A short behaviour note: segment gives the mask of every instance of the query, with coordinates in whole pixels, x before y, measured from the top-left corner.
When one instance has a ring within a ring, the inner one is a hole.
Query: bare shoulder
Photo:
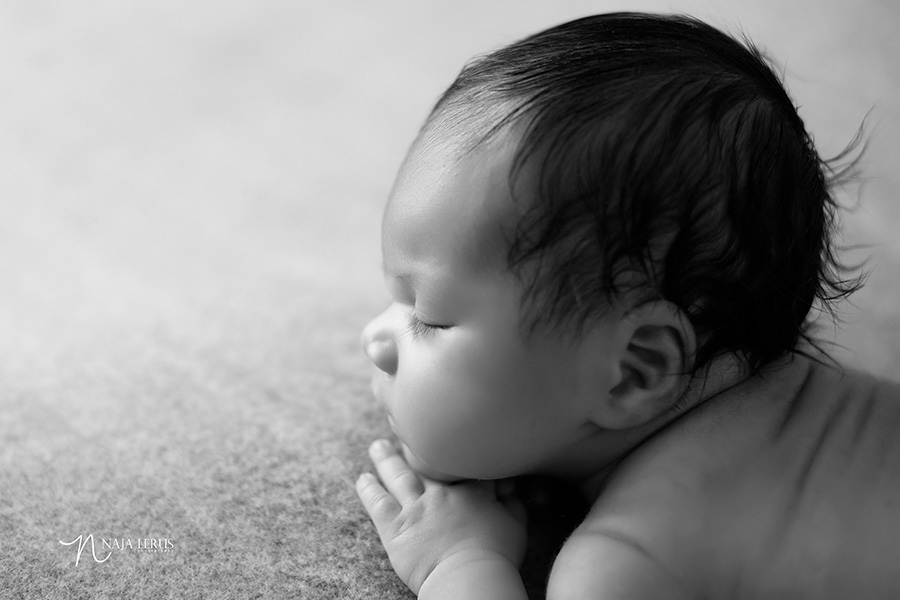
[[[625,535],[611,530],[605,531],[592,527],[578,529],[564,545],[554,565],[548,586],[547,599],[585,600],[590,599],[619,600],[634,600],[664,598],[675,600],[692,598],[687,589],[686,583],[655,557],[652,549],[644,547],[642,543]]]
[[[726,394],[672,425],[637,448],[610,477],[590,513],[560,552],[549,581],[548,598],[728,598],[740,593],[766,596],[778,590],[785,597],[854,598],[853,590],[865,590],[867,597],[896,598],[900,582],[896,569],[900,556],[900,474],[900,386],[861,374],[814,366],[776,372]]]
[[[678,600],[702,597],[697,591],[701,575],[709,575],[713,565],[703,556],[711,540],[707,521],[713,507],[709,498],[703,498],[697,470],[698,464],[689,450],[680,449],[673,454],[666,450],[675,450],[678,443],[655,449],[651,448],[627,461],[612,475],[584,521],[569,538],[561,550],[551,572],[547,595],[548,600],[563,599],[593,599],[634,600],[664,598]],[[699,564],[705,565],[701,573],[695,567]]]
[[[606,598],[628,600],[663,598],[676,600],[702,597],[707,578],[719,579],[719,563],[708,559],[708,548],[718,546],[716,529],[711,524],[719,513],[716,499],[704,494],[705,468],[695,445],[678,437],[667,442],[659,442],[626,460],[609,479],[588,515],[562,548],[553,567],[548,588],[548,598]]]
[[[718,401],[686,415],[636,448],[610,476],[584,523],[576,530],[561,551],[554,566],[548,588],[548,598],[693,598],[709,596],[710,590],[727,588],[741,551],[734,547],[734,540],[748,540],[742,527],[735,527],[739,523],[749,524],[749,517],[768,519],[756,507],[767,506],[750,493],[755,504],[748,513],[738,488],[744,488],[748,457],[758,455],[759,441],[776,417],[780,403],[752,403]],[[756,396],[757,390],[741,390],[741,395]]]

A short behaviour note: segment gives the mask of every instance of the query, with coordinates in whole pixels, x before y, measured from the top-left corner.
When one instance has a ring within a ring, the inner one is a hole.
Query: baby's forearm
[[[502,556],[482,551],[473,550],[457,554],[439,563],[423,583],[418,594],[419,600],[527,600],[527,595],[517,568],[508,560]]]

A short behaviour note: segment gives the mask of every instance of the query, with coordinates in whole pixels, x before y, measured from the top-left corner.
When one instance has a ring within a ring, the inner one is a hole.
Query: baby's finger
[[[382,486],[375,475],[368,473],[364,473],[357,479],[356,486],[357,494],[366,510],[380,532],[383,526],[394,520],[401,510],[400,504]]]
[[[387,440],[378,440],[369,447],[369,455],[386,490],[402,505],[409,503],[419,498],[424,492],[424,486],[420,477],[411,469],[406,461],[393,447]]]

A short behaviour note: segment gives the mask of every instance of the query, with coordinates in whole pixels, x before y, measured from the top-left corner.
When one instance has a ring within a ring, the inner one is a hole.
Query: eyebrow
[[[418,278],[416,274],[412,272],[408,272],[404,271],[398,273],[390,271],[384,261],[382,261],[381,266],[382,273],[386,276],[389,277],[400,279],[410,284],[414,284]]]
[[[406,272],[395,273],[388,270],[386,266],[382,262],[382,271],[386,277],[398,279],[405,283],[410,289],[415,289],[417,283],[419,278],[416,273]]]

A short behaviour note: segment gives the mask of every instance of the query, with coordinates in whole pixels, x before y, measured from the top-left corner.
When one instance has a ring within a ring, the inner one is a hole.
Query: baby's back
[[[613,477],[579,532],[598,532],[626,538],[649,555],[684,585],[687,597],[722,598],[900,598],[900,386],[859,375],[846,375],[799,359],[782,371],[714,398],[685,416],[636,452]]]

